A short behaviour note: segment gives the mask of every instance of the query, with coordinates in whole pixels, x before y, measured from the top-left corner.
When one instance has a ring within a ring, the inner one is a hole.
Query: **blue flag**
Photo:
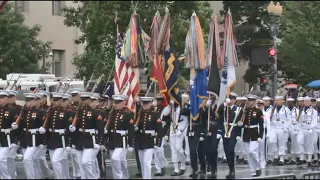
[[[193,68],[191,69],[190,70],[190,93],[191,117],[194,121],[195,120],[199,117],[199,108],[204,106],[205,105],[203,100],[206,99],[208,99],[207,89],[208,85],[207,82],[208,70],[206,69],[200,70],[196,70]]]

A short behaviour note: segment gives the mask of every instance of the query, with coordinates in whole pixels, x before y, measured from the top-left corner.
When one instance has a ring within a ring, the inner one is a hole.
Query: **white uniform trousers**
[[[243,156],[243,142],[241,138],[239,141],[238,140],[235,146],[235,150],[234,150],[236,155],[239,156],[240,160]]]
[[[98,179],[96,172],[96,168],[100,168],[98,167],[96,167],[96,161],[97,155],[100,149],[94,148],[90,148],[86,149],[86,147],[83,151],[82,161],[82,167],[85,175],[85,179]]]
[[[11,179],[11,175],[10,175],[8,167],[9,167],[8,164],[8,154],[10,150],[10,148],[8,147],[0,147],[0,175],[1,179]]]
[[[296,159],[299,152],[297,141],[297,135],[298,131],[290,130],[291,147],[291,149],[292,160],[295,161],[295,157]]]
[[[300,158],[304,159],[303,157],[306,153],[308,156],[306,157],[308,157],[307,161],[310,162],[311,162],[313,151],[314,153],[314,134],[309,132],[307,129],[299,129],[297,139],[297,141],[300,147]]]
[[[24,148],[22,149],[23,153],[23,161],[25,173],[26,178],[29,179],[36,179],[36,174],[34,164],[34,156],[39,148],[37,147],[27,147],[26,149]]]
[[[121,148],[115,148],[115,149],[110,151],[111,159],[111,163],[112,169],[113,179],[128,179],[129,177],[129,173],[128,173],[126,157],[127,155],[127,149]]]
[[[81,177],[80,172],[80,164],[82,163],[79,163],[77,156],[76,150],[73,148],[72,148],[69,154],[70,156],[72,167],[72,171],[73,169],[72,174],[73,178],[79,178]]]
[[[100,172],[97,156],[95,160],[95,167],[96,167],[95,171],[96,169],[95,173],[96,179],[99,179],[100,177]],[[99,152],[99,151],[98,150],[98,152]]]
[[[250,167],[251,173],[252,175],[256,175],[256,171],[259,170],[261,170],[261,166],[259,160],[258,153],[259,147],[259,143],[256,141],[251,141],[249,142],[244,142],[244,149],[245,149],[248,162],[248,163]]]
[[[145,179],[151,179],[151,170],[152,166],[151,163],[153,155],[154,149],[152,148],[148,149],[142,150],[138,150],[139,158],[141,166],[142,178]]]
[[[266,149],[264,148],[266,148],[265,145],[265,137],[264,135],[260,142],[256,142],[258,143],[258,152],[257,150],[258,155],[258,159],[260,163],[261,167],[261,168],[265,168],[266,167],[265,154]]]
[[[160,147],[156,150],[154,150],[154,158],[155,166],[157,170],[157,173],[161,173],[161,169],[166,167],[167,165],[168,167],[168,162],[165,157],[164,152],[164,138],[162,138],[162,140],[161,147]]]
[[[183,133],[186,135],[184,135],[185,137],[184,141],[185,139],[185,149],[186,161],[190,162],[191,161],[190,158],[190,151],[188,138],[187,133],[187,128],[186,128]]]
[[[53,171],[49,168],[46,159],[46,153],[47,149],[46,146],[41,146],[43,147],[39,147],[37,151],[35,152],[34,157],[34,164],[36,179],[43,179],[51,177],[53,175]]]
[[[16,145],[15,146],[10,148],[8,154],[7,158],[8,170],[10,174],[12,179],[16,179],[17,178],[16,175],[17,177],[16,170],[16,163],[15,159],[17,156],[17,151],[19,147],[20,146]]]
[[[184,152],[183,147],[182,148],[184,137],[185,139],[184,133],[180,134],[182,135],[172,134],[170,134],[170,137],[169,142],[170,140],[171,154],[172,160],[174,167],[174,172],[179,172],[178,163],[180,162],[181,167],[180,168],[184,170],[186,169],[185,165],[186,159]]]
[[[49,151],[51,162],[53,169],[53,174],[54,172],[55,179],[67,179],[69,178],[67,174],[65,173],[65,169],[69,169],[69,167],[64,165],[66,164],[63,161],[65,160],[67,153],[66,153],[64,148],[58,148],[54,150],[49,150]]]
[[[277,152],[277,155],[280,156],[280,161],[284,162],[284,157],[286,153],[287,145],[288,140],[287,133],[286,133],[281,129],[274,129],[269,135],[269,140],[271,148],[270,147],[271,152]],[[277,144],[274,144],[275,143]]]
[[[76,160],[79,164],[80,175],[81,179],[85,179],[86,176],[84,172],[82,164],[83,150],[76,150],[75,148],[76,158],[78,160]]]
[[[320,138],[320,129],[316,128],[318,129],[314,129],[314,143],[315,149],[314,150],[314,154],[316,154],[320,153],[320,147],[317,146],[317,142]]]

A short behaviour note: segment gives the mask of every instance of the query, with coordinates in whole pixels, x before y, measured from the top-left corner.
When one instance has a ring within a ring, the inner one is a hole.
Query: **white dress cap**
[[[293,102],[295,100],[292,98],[287,98],[287,102]]]
[[[266,96],[261,99],[264,101],[270,101],[272,99],[270,97]]]
[[[304,97],[299,97],[298,96],[297,101],[303,101],[304,99]]]
[[[140,97],[141,101],[146,102],[151,102],[155,99],[152,97]]]
[[[285,98],[282,96],[275,96],[275,99],[278,100],[283,100]]]

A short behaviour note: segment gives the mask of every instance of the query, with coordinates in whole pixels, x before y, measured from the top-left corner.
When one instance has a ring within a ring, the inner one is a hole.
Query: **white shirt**
[[[307,108],[305,107],[303,108],[301,114],[299,122],[300,124],[300,129],[308,130],[310,129],[314,129],[316,127],[318,118],[318,112],[311,106]]]
[[[271,128],[280,129],[289,129],[289,128],[291,124],[291,119],[289,118],[289,114],[290,110],[286,107],[283,104],[279,111],[277,109],[277,107],[276,107],[272,116],[270,119],[270,126]]]

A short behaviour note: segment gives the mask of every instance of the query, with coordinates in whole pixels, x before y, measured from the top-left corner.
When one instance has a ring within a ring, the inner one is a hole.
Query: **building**
[[[56,75],[57,76],[70,77],[74,77],[74,75],[77,71],[76,67],[72,64],[75,54],[82,54],[85,45],[78,45],[74,43],[74,40],[78,38],[80,33],[79,29],[74,27],[68,27],[64,25],[64,20],[62,8],[65,6],[70,6],[74,5],[72,1],[15,1],[15,8],[19,10],[24,13],[25,19],[25,25],[32,26],[37,24],[41,26],[41,31],[38,37],[39,40],[52,42],[52,56],[50,56],[46,59],[46,63],[52,64],[48,72]],[[39,61],[39,65],[42,67],[43,61]]]
[[[235,92],[240,95],[243,92],[247,92],[249,88],[249,85],[246,83],[245,82],[243,76],[248,68],[249,67],[249,63],[248,61],[244,62],[245,61],[241,62],[240,63],[238,67],[236,67],[236,74],[237,80],[236,84],[234,88],[234,92]],[[223,9],[223,5],[222,1],[209,1],[210,4],[214,11],[217,13],[221,10]],[[222,31],[223,33],[223,25],[220,25],[219,29],[221,33]]]

